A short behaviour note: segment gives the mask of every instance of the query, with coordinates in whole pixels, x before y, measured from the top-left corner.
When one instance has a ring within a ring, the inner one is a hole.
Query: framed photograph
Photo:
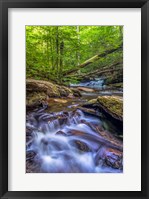
[[[148,69],[148,20],[149,4],[147,0],[138,0],[130,1],[120,0],[116,1],[88,0],[71,1],[33,0],[2,0],[0,6],[2,15],[1,21],[1,90],[0,104],[1,150],[0,158],[1,172],[1,181],[0,190],[1,198],[108,198],[112,197],[127,198],[133,197],[148,198],[147,182],[149,173],[147,169],[149,157],[148,148],[148,127],[147,123],[148,113]]]

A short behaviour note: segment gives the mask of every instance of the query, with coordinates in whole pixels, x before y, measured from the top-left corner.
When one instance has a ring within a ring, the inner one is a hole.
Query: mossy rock
[[[99,96],[97,99],[98,103],[100,108],[102,109],[111,116],[116,119],[120,121],[123,121],[123,103],[122,99],[118,98],[120,97],[106,96]]]
[[[43,102],[44,101],[46,101],[47,95],[43,92],[31,92],[33,93],[28,93],[26,99],[26,105],[28,106],[32,106],[34,104],[39,104]]]
[[[79,140],[75,140],[75,144],[77,148],[78,149],[83,152],[90,152],[91,150],[85,142]]]
[[[77,97],[81,97],[81,94],[79,90],[75,88],[71,88],[71,90],[74,96]]]
[[[89,104],[93,104],[97,103],[97,99],[91,99],[93,100],[89,100],[88,103]]]
[[[43,92],[49,97],[66,97],[70,94],[72,94],[72,95],[77,92],[78,94],[79,92],[80,91],[75,91],[71,89],[64,86],[62,86],[52,83],[48,81],[36,80],[31,79],[27,79],[26,84],[26,86],[27,94],[33,92],[38,92],[36,93],[42,92],[43,94]]]
[[[47,96],[52,97],[60,97],[60,94],[59,89],[57,85],[47,81],[38,80],[34,80],[30,79],[26,81],[26,86],[27,94],[33,92],[43,93],[44,92]]]
[[[71,91],[72,90],[64,86],[58,86],[58,89],[60,93],[60,96],[65,97],[66,97],[70,94],[73,94],[73,92]]]
[[[37,80],[31,79],[27,79],[26,84],[27,97],[26,98],[26,104],[27,106],[31,106],[36,104],[40,104],[41,102],[45,102],[50,98],[58,98],[72,96],[76,96],[76,95],[80,96],[79,93],[80,95],[79,91],[77,91],[71,90],[71,89],[64,86],[61,86],[48,81]]]

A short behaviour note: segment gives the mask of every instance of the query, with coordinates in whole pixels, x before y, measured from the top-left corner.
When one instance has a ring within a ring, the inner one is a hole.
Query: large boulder
[[[38,104],[40,104],[42,102],[46,102],[49,98],[54,97],[58,98],[62,97],[77,96],[81,95],[79,91],[73,90],[64,86],[56,85],[58,84],[53,84],[52,82],[39,80],[27,79],[26,84],[27,97],[26,98],[26,105],[28,106],[32,106]]]
[[[91,100],[87,102],[84,106],[87,107],[98,107],[100,110],[101,111],[114,119],[119,121],[122,122],[123,122],[123,99],[117,96],[99,96],[97,99]]]
[[[99,107],[105,111],[107,113],[114,118],[118,120],[123,121],[123,100],[121,98],[114,96],[116,97],[110,96],[99,96],[97,99],[97,101],[99,105]]]

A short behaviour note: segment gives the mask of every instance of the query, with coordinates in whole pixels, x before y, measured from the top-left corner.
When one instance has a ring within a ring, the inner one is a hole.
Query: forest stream
[[[111,25],[105,26],[95,25],[91,26],[85,25],[74,25],[70,26],[66,25],[42,25],[26,26],[26,173],[123,173],[123,26]]]
[[[123,127],[121,122],[114,123],[109,117],[98,109],[98,107],[92,107],[86,106],[87,102],[100,96],[115,96],[122,100],[123,91],[119,90],[109,90],[105,88],[102,79],[97,79],[97,80],[84,83],[77,85],[69,85],[72,87],[90,88],[95,89],[94,92],[85,92],[82,88],[81,97],[71,98],[50,98],[49,101],[50,106],[45,105],[32,111],[27,111],[26,132],[26,137],[27,141],[26,146],[26,156],[27,172],[30,173],[121,173],[123,170]]]

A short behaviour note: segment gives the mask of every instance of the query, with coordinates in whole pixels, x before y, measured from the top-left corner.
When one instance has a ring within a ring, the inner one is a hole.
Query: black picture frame
[[[149,38],[148,36],[149,32],[149,2],[146,0],[0,0],[0,33],[1,31],[0,40],[1,47],[0,50],[1,59],[0,57],[0,180],[0,194],[1,198],[5,199],[11,198],[15,199],[16,198],[29,198],[69,198],[109,198],[121,198],[125,199],[134,198],[144,199],[149,197],[148,185],[149,177],[149,173],[148,169],[149,163],[149,147],[148,140],[149,127],[148,123],[149,115],[149,107],[147,102],[149,101],[149,94],[148,90],[149,80],[149,64],[148,60]],[[8,124],[8,96],[9,98],[8,89],[8,46],[8,8],[141,8],[141,191],[106,191],[90,191],[86,192],[82,191],[81,192],[77,191],[74,192],[70,191],[56,191],[58,192],[50,191],[8,191]]]

